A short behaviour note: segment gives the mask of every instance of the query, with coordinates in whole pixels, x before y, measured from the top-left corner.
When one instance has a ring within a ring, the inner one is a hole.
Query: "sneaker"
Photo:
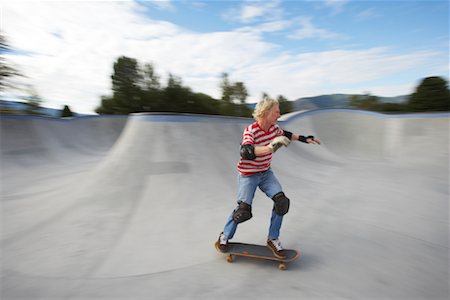
[[[222,232],[219,237],[218,240],[218,247],[220,251],[225,252],[227,251],[228,247],[228,240],[225,236],[223,232]]]
[[[269,240],[267,241],[267,245],[272,251],[276,257],[280,258],[284,258],[286,255],[280,242],[278,239],[272,239],[274,240]]]

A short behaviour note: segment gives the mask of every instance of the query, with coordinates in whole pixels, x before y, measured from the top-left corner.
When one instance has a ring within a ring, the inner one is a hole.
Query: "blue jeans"
[[[282,191],[282,187],[270,168],[267,171],[258,173],[250,176],[244,176],[240,174],[238,176],[238,187],[237,200],[238,204],[242,202],[252,205],[253,200],[257,187],[269,197],[270,199],[278,193]],[[273,209],[272,212],[268,236],[268,239],[275,239],[279,237],[280,229],[282,224],[283,216],[277,215]],[[224,228],[224,234],[227,239],[232,239],[236,231],[238,224],[233,219],[233,215],[237,208],[236,208],[229,217]]]

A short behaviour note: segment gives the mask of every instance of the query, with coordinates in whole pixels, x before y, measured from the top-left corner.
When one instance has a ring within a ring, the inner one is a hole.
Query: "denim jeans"
[[[257,187],[269,197],[270,199],[278,193],[283,191],[280,184],[270,168],[267,171],[258,173],[250,176],[244,176],[240,174],[238,176],[238,182],[237,203],[244,202],[252,206],[252,204]],[[268,235],[268,239],[276,239],[279,235],[283,217],[276,214],[274,210],[272,210],[271,220]],[[229,217],[223,231],[226,238],[232,239],[236,231],[238,224],[233,219],[233,215],[237,208],[236,208]]]

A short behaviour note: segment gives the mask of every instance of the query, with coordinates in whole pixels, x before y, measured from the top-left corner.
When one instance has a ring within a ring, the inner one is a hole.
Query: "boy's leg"
[[[233,220],[233,216],[236,211],[239,207],[239,203],[242,202],[246,203],[251,206],[253,201],[254,195],[259,182],[259,176],[258,174],[250,176],[243,176],[238,173],[238,180],[237,201],[238,205],[229,217],[225,225],[224,230],[224,234],[227,239],[232,239],[236,231],[238,224]]]
[[[270,224],[268,238],[270,240],[278,239],[280,233],[281,225],[282,227],[283,216],[277,215],[273,209],[272,211],[271,221]]]
[[[233,212],[228,219],[225,225],[223,232],[227,240],[232,239],[236,231],[238,225],[233,219],[234,210]]]
[[[260,184],[260,189],[271,199],[278,193],[282,192],[282,188],[279,182],[271,170],[271,168],[265,172]],[[274,208],[272,211],[270,224],[269,228],[268,239],[276,239],[279,237],[283,219],[283,216],[276,214]]]

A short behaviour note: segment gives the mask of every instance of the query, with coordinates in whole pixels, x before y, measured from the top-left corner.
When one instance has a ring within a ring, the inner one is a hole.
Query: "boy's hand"
[[[278,137],[277,137],[270,143],[268,147],[272,150],[272,153],[275,153],[279,148],[283,146],[287,147],[290,143],[290,140],[285,136],[280,136]]]

